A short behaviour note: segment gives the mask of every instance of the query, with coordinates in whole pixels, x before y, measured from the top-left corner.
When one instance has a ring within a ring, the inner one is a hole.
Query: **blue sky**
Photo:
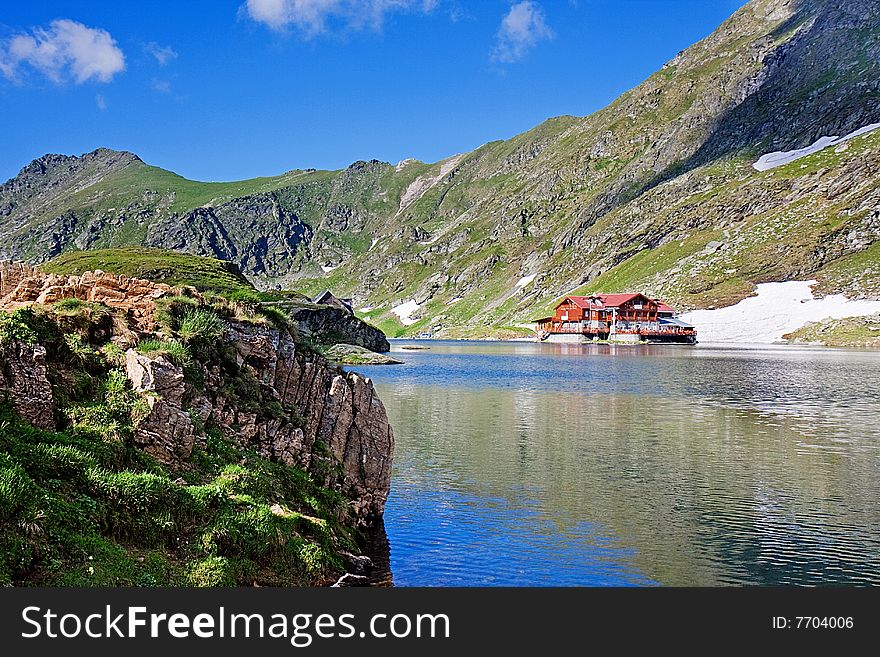
[[[279,173],[295,168],[341,168],[355,160],[375,158],[392,162],[411,156],[429,162],[522,132],[555,115],[588,115],[644,79],[682,49],[704,37],[745,2],[738,0],[249,0],[128,3],[111,0],[74,2],[5,2],[0,9],[0,128],[0,180],[6,180],[31,160],[47,152],[79,154],[100,146],[133,151],[146,161],[198,180],[228,180]]]

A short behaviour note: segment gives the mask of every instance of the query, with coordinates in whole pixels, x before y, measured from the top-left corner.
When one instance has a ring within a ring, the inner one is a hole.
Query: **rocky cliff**
[[[354,526],[370,526],[380,521],[390,486],[393,436],[384,408],[369,379],[331,367],[322,357],[301,344],[284,321],[270,322],[260,315],[247,316],[248,308],[210,305],[198,292],[97,271],[68,276],[52,275],[22,264],[3,262],[0,266],[0,395],[19,418],[42,431],[92,435],[97,442],[118,440],[145,457],[129,456],[134,464],[147,457],[151,470],[173,479],[175,474],[199,485],[218,474],[211,459],[221,456],[233,465],[255,459],[282,481],[305,477],[296,489],[315,487],[312,497],[339,495],[339,507],[325,523],[337,523],[339,534],[327,549],[329,565],[319,569],[322,579],[347,566],[331,557],[356,548],[345,535]],[[267,512],[282,518],[302,517],[304,507],[322,505],[284,493],[283,484],[258,484]],[[258,563],[274,570],[257,582],[291,582],[274,564]],[[244,505],[260,509],[255,492]],[[278,540],[300,540],[300,531]],[[235,476],[257,479],[256,471]],[[115,408],[112,420],[104,416]],[[233,549],[225,557],[236,559]]]
[[[818,278],[824,291],[877,297],[880,293],[877,271],[878,136],[876,132],[769,172],[751,167],[761,154],[803,147],[826,135],[842,135],[880,120],[880,8],[874,0],[752,0],[707,38],[680,53],[646,81],[590,117],[556,117],[523,134],[433,163],[360,161],[341,171],[294,170],[277,177],[230,183],[197,183],[149,166],[130,154],[99,150],[79,158],[51,155],[36,160],[0,189],[0,254],[38,263],[68,249],[137,244],[168,247],[231,260],[263,288],[296,287],[312,294],[326,288],[354,298],[360,314],[390,334],[497,335],[542,312],[560,295],[571,292],[638,290],[664,296],[682,307],[720,306],[745,298],[759,282]]]
[[[259,384],[259,390],[244,408],[223,391],[228,382],[222,367],[209,361],[196,363],[202,377],[199,387],[187,382],[182,367],[164,356],[150,357],[137,352],[137,344],[156,327],[156,302],[172,295],[170,286],[97,271],[69,277],[53,276],[19,263],[0,263],[0,310],[49,305],[67,298],[100,304],[116,311],[128,326],[116,328],[109,336],[111,342],[125,347],[125,372],[134,390],[143,395],[151,411],[135,427],[134,439],[139,447],[165,464],[184,465],[202,432],[197,427],[216,426],[226,437],[268,458],[308,469],[317,461],[326,461],[338,476],[326,478],[325,485],[341,490],[352,497],[355,514],[366,522],[381,516],[389,490],[393,435],[384,408],[368,379],[331,367],[322,358],[299,347],[290,331],[263,323],[230,320],[219,339],[233,351],[237,368]],[[51,428],[52,393],[48,380],[45,347],[13,341],[4,353],[7,382],[3,389],[23,418],[42,428]],[[297,413],[297,422],[279,418],[267,418],[251,408],[259,401],[272,401]],[[328,452],[319,457],[316,445]]]

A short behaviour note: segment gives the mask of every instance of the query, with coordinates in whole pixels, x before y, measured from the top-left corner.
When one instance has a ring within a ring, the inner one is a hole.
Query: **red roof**
[[[618,307],[627,302],[639,297],[643,297],[644,295],[633,293],[626,293],[622,294],[602,294],[594,295],[601,300],[604,307]]]
[[[570,300],[577,306],[585,309],[589,309],[593,307],[593,303],[591,301],[591,297],[581,296],[567,296],[566,299]]]
[[[658,304],[658,312],[674,312],[674,309],[663,301],[658,299],[653,300]]]
[[[639,293],[620,293],[616,294],[597,294],[589,296],[570,296],[564,297],[579,307],[585,309],[590,309],[613,308],[618,307],[627,302],[639,297],[644,298],[649,301],[651,300]]]

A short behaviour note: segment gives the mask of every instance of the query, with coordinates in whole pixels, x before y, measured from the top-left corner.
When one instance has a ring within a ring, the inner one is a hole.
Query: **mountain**
[[[704,40],[682,52],[644,82],[590,117],[556,117],[525,133],[436,163],[359,161],[341,171],[292,170],[280,176],[225,183],[198,183],[146,164],[133,154],[100,149],[80,157],[48,155],[36,160],[0,188],[0,256],[40,263],[68,250],[137,245],[163,247],[232,261],[260,288],[295,288],[311,294],[327,288],[342,296],[352,296],[361,315],[394,336],[430,330],[446,337],[512,334],[567,292],[638,290],[661,296],[684,308],[727,306],[749,295],[760,282],[818,279],[820,293],[841,292],[854,297],[880,297],[880,131],[871,132],[764,172],[752,166],[762,154],[805,148],[823,136],[841,136],[880,121],[880,7],[875,0],[752,0]]]

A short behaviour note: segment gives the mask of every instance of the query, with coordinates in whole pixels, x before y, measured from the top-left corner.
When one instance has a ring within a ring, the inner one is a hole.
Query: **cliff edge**
[[[206,297],[194,290],[98,271],[63,277],[18,263],[0,263],[0,385],[0,395],[5,401],[5,434],[0,440],[0,478],[14,478],[22,490],[42,491],[43,499],[0,500],[0,515],[17,527],[31,527],[14,546],[0,544],[0,558],[17,549],[16,559],[0,559],[0,577],[14,583],[71,583],[64,573],[46,573],[45,552],[60,551],[67,560],[77,550],[35,539],[54,521],[44,502],[57,496],[66,503],[79,505],[83,498],[90,532],[132,557],[156,540],[129,526],[129,505],[144,506],[141,521],[164,519],[164,533],[178,534],[169,544],[154,546],[168,575],[157,584],[326,583],[356,563],[357,529],[380,523],[389,488],[394,436],[384,408],[369,379],[334,367],[298,339],[295,323],[259,305]],[[57,492],[38,455],[61,445],[77,452]],[[163,483],[149,502],[127,499],[143,491],[120,491],[99,480],[112,475]],[[135,583],[132,579],[107,577],[94,583]],[[251,544],[265,531],[268,544]],[[215,575],[198,578],[199,568]],[[94,519],[87,509],[100,508]]]

